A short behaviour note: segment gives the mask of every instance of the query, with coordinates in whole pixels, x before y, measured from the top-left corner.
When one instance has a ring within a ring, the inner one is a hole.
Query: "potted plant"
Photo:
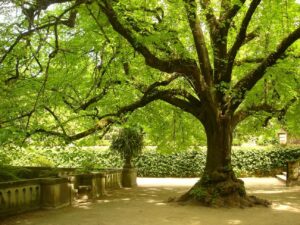
[[[137,186],[136,180],[137,174],[137,169],[133,166],[132,159],[140,154],[144,145],[143,137],[143,133],[141,128],[130,127],[126,127],[121,129],[117,135],[113,136],[112,141],[110,148],[111,150],[119,153],[121,157],[124,161],[124,164],[122,174],[122,187],[132,187]]]

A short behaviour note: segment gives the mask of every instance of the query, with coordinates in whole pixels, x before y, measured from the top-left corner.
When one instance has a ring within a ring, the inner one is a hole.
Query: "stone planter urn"
[[[132,161],[132,159],[140,154],[142,150],[144,144],[143,141],[143,133],[141,129],[139,128],[125,128],[121,129],[118,135],[114,137],[113,138],[112,143],[110,147],[110,149],[119,153],[121,157],[124,161],[124,164],[122,172],[122,186],[125,187],[136,187],[137,185],[136,178],[137,180],[137,169],[133,166]]]
[[[137,185],[137,169],[135,168],[123,168],[122,173],[122,186],[125,187],[136,187]]]

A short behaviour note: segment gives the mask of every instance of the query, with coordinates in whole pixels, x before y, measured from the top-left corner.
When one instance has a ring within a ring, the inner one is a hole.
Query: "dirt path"
[[[0,222],[1,225],[14,225],[18,224],[23,225],[300,225],[300,187],[287,188],[275,178],[245,178],[244,180],[249,194],[254,194],[258,196],[272,201],[273,205],[269,208],[258,207],[243,209],[215,209],[197,206],[183,206],[173,203],[165,203],[168,198],[177,196],[185,192],[198,179],[164,179],[144,178],[138,180],[139,187],[135,189],[124,189],[111,192],[109,196],[102,200],[99,200],[95,203],[82,203],[75,207],[70,207],[58,210],[33,212],[10,218],[4,221]]]

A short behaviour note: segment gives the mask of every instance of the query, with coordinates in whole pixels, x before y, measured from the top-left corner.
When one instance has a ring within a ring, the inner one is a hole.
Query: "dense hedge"
[[[10,164],[18,166],[42,166],[65,167],[81,167],[87,170],[102,168],[111,168],[122,167],[122,162],[119,156],[107,150],[91,149],[79,149],[75,148],[63,149],[29,149],[12,149],[1,154],[10,159]],[[168,154],[164,154],[153,151],[146,151],[134,161],[139,170],[139,176],[150,177],[199,177],[203,171],[206,157],[206,150],[194,150],[192,151],[185,151]],[[280,170],[284,169],[287,161],[300,158],[300,148],[278,149],[248,149],[241,148],[233,150],[232,157],[232,162],[235,170],[238,176],[258,176],[273,175]]]
[[[136,165],[139,167],[139,176],[162,177],[190,177],[201,176],[204,168],[206,154],[204,150],[199,151],[188,151],[167,155],[150,152],[145,153],[137,159]],[[270,150],[254,149],[234,149],[232,153],[232,163],[237,176],[267,176],[274,175],[279,172],[285,170],[287,160],[288,161],[300,158],[300,148],[294,148],[292,149],[274,149]]]
[[[200,176],[204,168],[206,155],[205,151],[202,150],[198,151],[187,151],[170,154],[163,154],[154,152],[147,152],[142,155],[136,159],[136,163],[135,163],[138,168],[139,176],[150,177],[196,177]]]

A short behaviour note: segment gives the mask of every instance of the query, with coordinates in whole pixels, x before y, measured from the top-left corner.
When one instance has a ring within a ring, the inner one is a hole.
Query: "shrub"
[[[0,170],[0,182],[10,181],[14,181],[20,179],[11,171],[7,170],[3,167],[1,167]]]
[[[137,166],[139,169],[139,176],[150,177],[199,177],[203,172],[206,159],[206,150],[194,150],[192,151],[185,151],[177,153],[167,154],[152,152],[144,152],[136,161]],[[241,177],[246,176],[272,176],[281,171],[285,170],[287,160],[288,161],[300,158],[300,149],[296,148],[285,149],[283,148],[279,148],[263,150],[258,148],[252,149],[237,148],[232,151],[232,162],[233,168],[237,176]]]
[[[145,151],[133,161],[138,169],[138,175],[144,177],[199,177],[203,172],[206,159],[206,150],[200,149],[165,154],[154,151]],[[96,148],[77,148],[57,149],[21,149],[17,159],[12,161],[12,165],[25,166],[31,165],[29,160],[34,156],[41,155],[52,162],[50,163],[58,167],[66,167],[85,168],[88,170],[93,170],[107,168],[121,168],[123,163],[118,154],[108,150],[100,150]],[[286,162],[290,160],[300,159],[300,148],[284,148],[262,149],[256,148],[247,149],[238,147],[233,149],[232,156],[232,164],[235,171],[238,176],[269,176],[285,169]],[[7,150],[7,154],[11,153]]]
[[[116,152],[120,154],[121,158],[125,161],[124,168],[129,168],[133,167],[132,163],[132,159],[136,157],[141,154],[143,147],[144,147],[143,134],[142,130],[138,128],[122,128],[119,133],[118,135],[113,136],[112,142],[110,148],[111,150]]]

